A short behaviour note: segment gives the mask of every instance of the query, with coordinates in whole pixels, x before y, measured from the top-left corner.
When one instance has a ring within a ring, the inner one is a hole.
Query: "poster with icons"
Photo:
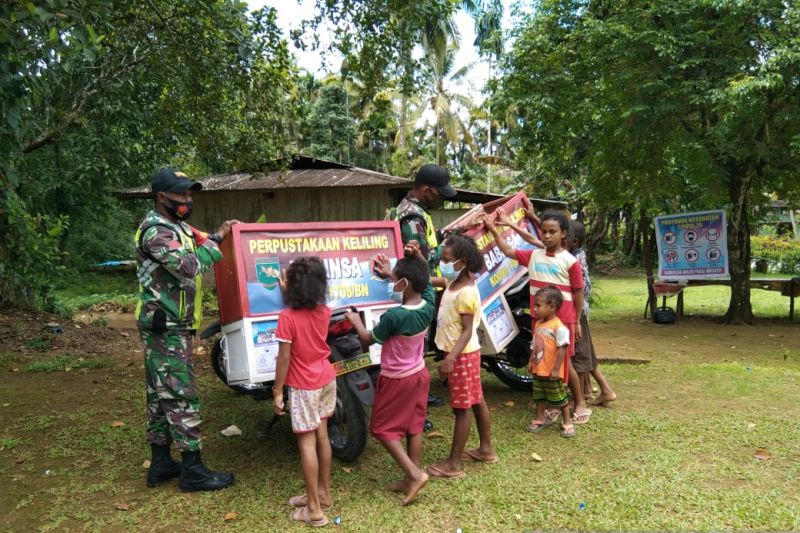
[[[660,216],[654,218],[658,248],[659,264],[658,277],[663,280],[724,278],[729,276],[726,222],[726,215],[722,209],[702,212]]]

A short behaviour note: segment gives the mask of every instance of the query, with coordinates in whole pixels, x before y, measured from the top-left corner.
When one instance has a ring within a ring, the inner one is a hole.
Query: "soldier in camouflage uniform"
[[[438,276],[441,251],[435,227],[429,211],[441,207],[445,198],[451,198],[456,195],[456,191],[449,185],[449,172],[444,168],[431,163],[420,168],[416,175],[413,188],[393,211],[390,215],[391,219],[399,221],[402,240],[404,244],[414,240],[419,243],[421,252],[428,262],[431,276]]]
[[[151,445],[152,457],[146,484],[152,488],[180,475],[180,488],[184,491],[221,489],[234,483],[234,474],[211,471],[201,461],[200,404],[192,359],[192,342],[201,318],[201,274],[223,257],[218,246],[236,221],[227,221],[210,237],[185,223],[192,211],[191,192],[202,187],[200,183],[188,180],[185,175],[172,169],[163,169],[153,176],[151,187],[155,200],[155,209],[147,213],[137,231],[135,239],[139,288],[136,314],[138,327],[145,354],[145,377],[147,396],[147,436]],[[170,457],[170,445],[173,441],[182,454],[182,463],[177,463]]]
[[[416,175],[413,187],[396,208],[389,211],[388,219],[400,221],[401,237],[404,245],[411,241],[419,242],[421,252],[428,261],[431,277],[440,276],[439,265],[441,254],[441,248],[435,227],[429,211],[441,207],[445,199],[455,197],[456,191],[449,185],[450,177],[446,168],[433,164],[429,164],[420,168]],[[443,405],[442,398],[429,394],[428,405],[435,406]],[[435,335],[435,317],[429,333],[429,340]],[[424,427],[426,431],[433,429],[433,424],[427,419]]]

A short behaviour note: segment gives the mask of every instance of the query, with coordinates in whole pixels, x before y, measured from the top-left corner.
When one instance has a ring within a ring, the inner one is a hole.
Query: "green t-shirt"
[[[378,323],[371,332],[375,342],[383,344],[392,336],[399,335],[411,337],[418,334],[430,326],[433,319],[435,303],[435,292],[430,282],[422,294],[422,302],[412,306],[401,305],[388,310],[381,315]]]

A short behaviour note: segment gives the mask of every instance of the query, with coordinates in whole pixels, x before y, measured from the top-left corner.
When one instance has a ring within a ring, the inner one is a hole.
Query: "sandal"
[[[574,426],[575,425],[570,425],[569,427],[562,425],[559,431],[560,435],[565,438],[571,438],[576,436],[576,430]]]
[[[572,419],[572,423],[580,425],[588,423],[590,418],[592,414],[592,409],[587,409],[581,413],[575,412],[573,414]]]
[[[291,497],[288,501],[289,505],[296,507],[305,507],[308,503],[308,498],[306,493],[299,495]],[[331,509],[332,503],[323,504],[320,500],[320,507],[324,510]]]
[[[329,523],[328,519],[325,515],[320,519],[312,519],[310,516],[308,506],[296,508],[291,514],[291,518],[296,521],[302,522],[311,527],[323,527]]]
[[[544,414],[546,418],[550,419],[554,422],[558,420],[558,419],[561,414],[561,410],[562,409],[559,408],[555,409],[546,409]]]
[[[462,453],[461,459],[476,462],[481,462],[491,464],[497,463],[499,460],[497,455],[485,456],[481,456],[478,449],[470,449],[472,450],[467,450]]]
[[[532,421],[529,425],[525,427],[525,430],[532,433],[536,433],[541,431],[554,424],[555,420],[546,417],[544,421],[540,421],[536,420]]]
[[[448,472],[435,465],[430,465],[426,470],[426,472],[430,477],[444,479],[456,479],[463,478],[467,475],[464,471]]]

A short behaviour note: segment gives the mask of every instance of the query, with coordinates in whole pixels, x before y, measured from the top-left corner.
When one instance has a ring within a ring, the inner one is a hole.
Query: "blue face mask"
[[[403,303],[403,291],[395,291],[396,283],[390,282],[387,286],[389,298],[393,301],[397,303]],[[404,279],[406,279],[404,278],[398,281],[398,283]]]
[[[463,268],[458,270],[455,269],[455,262],[445,262],[441,261],[439,266],[442,276],[447,280],[451,282],[457,279],[462,272]]]

